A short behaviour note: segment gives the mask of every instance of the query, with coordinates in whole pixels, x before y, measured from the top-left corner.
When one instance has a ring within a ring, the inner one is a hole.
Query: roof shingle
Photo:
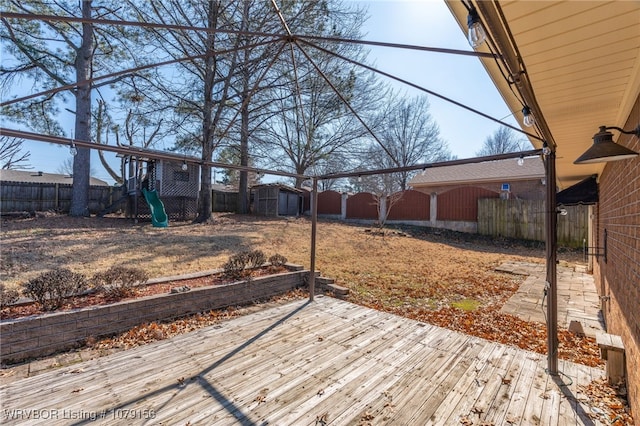
[[[537,156],[523,158],[524,162],[522,166],[519,165],[517,159],[507,159],[460,165],[446,166],[426,169],[414,177],[408,182],[412,187],[429,186],[436,184],[448,184],[478,182],[487,182],[502,181],[506,179],[513,180],[519,180],[540,179],[545,177],[545,173],[544,166],[541,159]]]

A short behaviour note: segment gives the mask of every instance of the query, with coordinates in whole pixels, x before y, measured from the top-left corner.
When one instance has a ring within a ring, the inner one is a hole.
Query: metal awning
[[[558,193],[556,199],[558,205],[570,206],[573,205],[589,205],[597,203],[599,201],[597,178],[595,174],[566,189]]]

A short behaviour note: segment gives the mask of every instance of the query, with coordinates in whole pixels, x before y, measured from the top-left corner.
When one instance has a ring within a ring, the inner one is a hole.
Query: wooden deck
[[[318,297],[315,302],[297,301],[234,319],[216,326],[17,381],[1,388],[2,424],[58,424],[267,425],[454,425],[458,424],[531,425],[598,425],[598,420],[589,418],[590,408],[580,403],[577,387],[603,375],[602,370],[559,361],[561,375],[555,379],[545,373],[546,360],[544,356],[446,330],[327,297]]]

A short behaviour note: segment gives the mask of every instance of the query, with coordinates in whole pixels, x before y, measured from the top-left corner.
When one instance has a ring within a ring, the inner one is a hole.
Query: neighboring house
[[[45,173],[38,171],[10,170],[4,169],[0,171],[0,182],[13,182],[34,183],[57,184],[62,184],[71,185],[73,182],[73,177],[70,175]],[[90,179],[90,186],[109,186],[108,182],[92,177]]]
[[[0,209],[3,214],[15,212],[25,212],[48,211],[68,212],[70,207],[73,178],[69,175],[46,173],[37,171],[9,170],[0,170]],[[89,208],[90,213],[96,213],[111,203],[113,189],[107,182],[91,177],[90,181]]]
[[[615,127],[630,131],[640,126],[640,2],[498,1],[491,2],[447,0],[447,4],[463,32],[467,31],[468,5],[473,4],[493,46],[502,59],[485,58],[480,60],[510,109],[520,120],[523,104],[529,106],[537,125],[529,130],[538,134],[556,149],[557,186],[564,190],[593,175],[597,175],[598,191],[588,190],[583,192],[588,199],[571,202],[597,203],[590,207],[590,232],[588,246],[592,249],[593,272],[608,333],[620,336],[624,344],[628,394],[636,426],[640,425],[640,300],[640,156],[608,162],[604,158],[587,164],[574,164],[576,160],[593,145],[593,138],[600,126]],[[613,142],[640,153],[640,136],[612,131]],[[536,148],[542,148],[542,141],[529,138]],[[486,52],[490,49],[485,43],[476,50]]]
[[[428,168],[411,179],[408,184],[416,191],[430,195],[430,226],[468,232],[478,232],[478,200],[488,198],[535,200],[544,199],[545,189],[545,171],[540,157],[527,157],[520,159],[508,159],[469,164]]]
[[[545,185],[545,172],[543,163],[537,155],[516,160],[510,159],[434,168],[427,168],[409,181],[409,185],[415,190],[429,194],[440,194],[458,188],[476,187],[492,192],[504,199],[512,199],[510,198],[533,200],[544,199],[546,190]]]

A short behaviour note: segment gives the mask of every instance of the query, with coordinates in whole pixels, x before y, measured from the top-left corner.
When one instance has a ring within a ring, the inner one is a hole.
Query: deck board
[[[546,357],[327,297],[319,297],[313,302],[297,301],[228,320],[218,325],[20,380],[1,387],[2,424],[25,424],[41,424],[79,425],[86,424],[166,424],[316,425],[383,424],[396,425],[432,424],[436,425],[459,424],[463,418],[495,425],[530,424],[600,424],[587,416],[591,410],[576,398],[577,387],[605,374],[602,370],[560,361],[562,375],[555,379],[545,373]],[[88,416],[97,412],[96,422]],[[33,418],[34,409],[41,418]]]

